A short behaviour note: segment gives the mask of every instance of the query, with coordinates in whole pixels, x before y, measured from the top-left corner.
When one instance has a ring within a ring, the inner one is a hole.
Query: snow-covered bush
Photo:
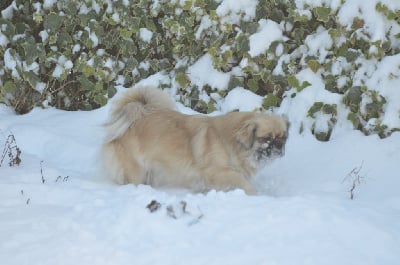
[[[220,102],[233,88],[242,87],[264,98],[257,109],[286,113],[299,130],[309,130],[320,140],[328,140],[335,127],[346,122],[366,134],[377,133],[383,138],[400,128],[400,29],[400,3],[388,0],[320,0],[250,0],[246,1],[228,0],[187,0],[183,1],[143,0],[56,0],[34,1],[15,0],[2,7],[0,25],[0,101],[13,106],[20,113],[28,112],[35,105],[50,105],[69,110],[97,108],[105,104],[115,92],[115,87],[119,85],[128,87],[160,71],[164,77],[161,87],[170,87],[181,102],[197,111],[208,113],[220,109]],[[294,105],[301,106],[293,113]]]

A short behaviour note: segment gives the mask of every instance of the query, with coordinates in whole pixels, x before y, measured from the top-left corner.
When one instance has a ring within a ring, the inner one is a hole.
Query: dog
[[[153,87],[138,87],[130,90],[121,97],[113,101],[109,121],[105,124],[106,130],[106,137],[101,151],[104,170],[105,174],[120,184],[132,183],[136,185],[147,184],[154,187],[181,188],[187,189],[197,192],[205,192],[213,189],[225,191],[235,189],[241,189],[250,195],[256,194],[256,190],[250,181],[256,172],[266,164],[276,158],[284,155],[285,144],[288,136],[288,122],[282,116],[251,112],[235,112],[213,117],[202,115],[186,115],[178,112],[172,99],[163,91]]]

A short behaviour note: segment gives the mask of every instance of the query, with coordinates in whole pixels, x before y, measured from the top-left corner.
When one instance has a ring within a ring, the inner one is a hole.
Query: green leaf
[[[236,40],[236,50],[242,53],[248,52],[250,49],[249,40],[248,36],[244,34],[240,34]]]
[[[82,67],[82,72],[86,78],[87,77],[88,77],[95,74],[95,70],[92,66],[85,64]]]
[[[215,47],[211,47],[208,49],[208,53],[213,57],[215,57],[217,54],[217,48]]]
[[[81,85],[81,90],[84,91],[91,91],[95,89],[95,84],[87,78],[85,76],[81,76],[79,79],[79,81]]]
[[[244,86],[244,82],[242,77],[231,76],[230,80],[228,84],[228,90],[230,90],[237,87],[242,87]]]
[[[372,118],[379,118],[380,114],[382,110],[381,105],[377,102],[374,102],[366,104],[365,109],[366,114],[365,115],[366,120],[368,120]]]
[[[61,32],[58,36],[57,41],[58,45],[62,47],[65,47],[69,45],[70,43],[71,45],[73,41],[70,35],[66,32]]]
[[[34,13],[33,16],[33,20],[37,23],[39,24],[40,23],[43,21],[43,17],[42,15],[38,13]]]
[[[306,23],[309,19],[306,15],[297,13],[293,8],[290,8],[288,9],[289,17],[293,18],[293,21],[296,22]]]
[[[343,98],[343,103],[349,106],[350,110],[355,113],[358,112],[360,104],[362,99],[362,95],[363,93],[360,86],[353,86],[355,87],[351,87]]]
[[[356,17],[353,19],[352,28],[354,30],[356,30],[363,27],[365,23],[364,20],[358,17]]]
[[[280,103],[281,99],[277,96],[273,94],[269,94],[264,98],[263,103],[263,107],[266,109],[268,109],[272,107],[278,107]]]
[[[97,95],[94,97],[94,101],[101,106],[104,106],[107,102],[107,98],[105,96],[101,95]]]
[[[378,2],[375,7],[375,8],[378,12],[385,13],[388,11],[388,8],[380,2]]]
[[[347,116],[347,119],[352,123],[354,128],[357,129],[359,129],[361,124],[361,122],[357,114],[353,112],[349,112]]]
[[[186,0],[184,3],[184,5],[182,7],[183,10],[188,11],[192,8],[193,4],[193,1],[191,0]]]
[[[324,104],[321,109],[322,113],[327,114],[337,115],[337,105],[335,104]]]
[[[135,31],[129,28],[120,28],[119,31],[121,37],[125,39],[131,39],[134,32]]]
[[[245,25],[243,30],[248,34],[251,34],[249,35],[256,33],[259,27],[259,23],[257,22],[247,22]]]
[[[159,64],[160,65],[158,60],[156,59],[152,59],[154,60],[150,60],[149,63],[152,70],[156,71],[160,70]]]
[[[307,81],[303,81],[301,85],[299,90],[297,91],[299,92],[305,88],[312,85],[311,83]]]
[[[128,58],[126,62],[125,63],[125,69],[129,71],[131,71],[136,68],[139,64],[137,60],[134,58]]]
[[[21,45],[24,50],[25,59],[27,64],[30,65],[40,56],[43,51],[42,51],[39,49],[43,47],[38,47],[33,38],[26,38],[26,41]]]
[[[1,32],[11,40],[14,36],[15,32],[15,26],[8,20],[6,20],[2,18],[0,18],[0,24]],[[5,25],[7,26],[2,26]]]
[[[7,81],[4,85],[4,86],[0,88],[1,93],[2,92],[9,93],[15,91],[17,87],[16,88],[16,84],[12,81]]]
[[[292,87],[297,89],[298,91],[300,87],[300,83],[299,81],[296,77],[295,75],[291,74],[287,76],[287,80],[289,85]]]
[[[322,103],[324,102],[315,102],[310,108],[308,111],[307,116],[310,117],[315,118],[314,114],[320,111],[324,104]]]
[[[50,31],[55,32],[60,28],[62,24],[62,20],[66,18],[61,16],[55,13],[50,13],[50,14],[44,17],[44,20],[43,25],[45,30],[49,30]]]
[[[32,88],[35,88],[37,84],[41,81],[40,79],[34,72],[30,71],[28,72],[23,72],[23,76],[24,80],[25,80],[29,83]]]
[[[138,53],[137,48],[137,46],[131,41],[133,40],[123,39],[121,40],[119,40],[118,44],[120,51],[120,52],[123,56],[128,57],[132,56],[134,54]]]
[[[337,83],[337,79],[334,75],[330,74],[324,77],[325,89],[331,92],[337,93],[339,92],[338,90]]]
[[[211,113],[215,111],[216,110],[215,103],[215,102],[210,100],[207,104],[207,113]]]
[[[326,7],[315,7],[313,11],[318,21],[320,21],[326,23],[329,21],[329,17],[332,11],[330,8]]]
[[[321,66],[319,62],[316,60],[310,60],[307,62],[307,66],[315,73],[318,71]]]
[[[359,59],[360,53],[358,51],[352,50],[347,50],[344,55],[344,56],[347,60],[347,61],[351,63],[352,62],[354,62],[358,57]]]
[[[170,29],[170,30],[172,34],[176,34],[178,33],[180,29],[180,25],[178,23],[174,23]]]
[[[78,9],[79,5],[74,1],[68,1],[66,6],[63,9],[67,15],[71,16],[75,16],[78,12]]]
[[[338,29],[334,28],[332,28],[328,30],[328,32],[331,38],[334,40],[342,36],[342,32]]]
[[[178,72],[180,73],[177,73],[175,77],[175,81],[179,84],[180,87],[185,88],[190,84],[190,80],[188,76],[184,73],[182,72]]]
[[[247,82],[247,86],[249,87],[251,91],[256,92],[259,88],[258,82],[257,81],[253,79],[249,79]]]

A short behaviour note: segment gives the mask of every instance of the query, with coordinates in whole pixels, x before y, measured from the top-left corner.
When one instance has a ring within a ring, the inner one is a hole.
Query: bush
[[[36,106],[52,106],[68,110],[90,110],[103,106],[115,92],[118,85],[129,87],[153,74],[161,72],[169,78],[160,87],[177,87],[176,92],[183,103],[201,112],[212,112],[218,108],[218,101],[232,89],[239,86],[265,97],[261,110],[272,110],[280,107],[283,101],[292,100],[312,86],[316,77],[321,78],[327,92],[338,95],[342,100],[338,102],[326,102],[318,101],[310,105],[305,119],[312,120],[308,128],[321,140],[328,140],[343,107],[347,113],[347,118],[355,128],[367,134],[378,133],[382,138],[399,129],[381,123],[387,100],[377,87],[371,87],[366,80],[370,77],[368,66],[376,66],[386,57],[398,54],[400,50],[400,11],[376,1],[374,11],[391,27],[386,27],[382,38],[373,37],[365,20],[366,13],[356,14],[347,21],[341,21],[340,13],[344,5],[335,7],[313,4],[298,4],[289,0],[246,1],[250,8],[231,8],[228,1],[205,0],[167,1],[140,0],[79,0],[41,1],[8,0],[2,3],[2,16],[0,23],[0,101],[12,106],[18,113],[26,113]],[[190,67],[206,54],[210,56],[214,70],[229,75],[230,80],[222,86],[196,82],[190,72]],[[265,31],[274,32],[272,39],[259,38]],[[310,79],[302,75],[307,70],[316,76]]]

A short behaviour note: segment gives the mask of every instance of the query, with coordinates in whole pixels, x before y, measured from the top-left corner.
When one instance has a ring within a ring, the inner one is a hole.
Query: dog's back
[[[145,115],[152,112],[165,109],[171,110],[175,109],[175,104],[168,95],[161,90],[153,87],[138,87],[126,92],[112,103],[111,113],[108,121],[105,125],[107,131],[106,142],[110,142],[123,136],[127,129],[133,125]]]
[[[133,183],[138,184],[143,183],[140,172],[132,173],[141,168],[135,165],[121,140],[128,130],[146,115],[159,110],[171,110],[175,109],[175,105],[168,95],[157,88],[151,87],[139,87],[128,91],[119,96],[112,103],[110,117],[105,125],[106,133],[106,137],[101,151],[102,169],[101,174],[119,184]],[[138,177],[135,179],[135,174]]]

